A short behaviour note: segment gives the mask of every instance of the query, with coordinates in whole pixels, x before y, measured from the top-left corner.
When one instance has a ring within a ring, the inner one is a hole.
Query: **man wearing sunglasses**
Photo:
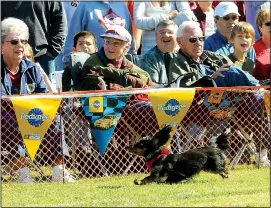
[[[239,15],[238,10],[238,8],[235,3],[231,2],[220,2],[216,7],[214,13],[215,22],[217,29],[215,33],[207,38],[204,43],[204,50],[208,50],[214,52],[227,56],[234,52],[234,48],[232,44],[229,42],[232,29],[239,20],[240,13]],[[255,51],[252,46],[251,48],[247,53],[247,57],[253,61],[255,64],[256,54],[255,56]]]
[[[200,27],[199,23],[191,21],[184,21],[179,27],[177,33],[177,41],[179,45],[180,49],[177,56],[170,61],[169,70],[169,81],[170,83],[175,81],[179,78],[183,76],[178,87],[211,87],[216,85],[219,87],[242,86],[254,86],[258,84],[258,80],[254,79],[251,75],[233,66],[233,64],[228,57],[223,55],[208,51],[203,50],[204,46],[204,39],[203,33]],[[215,84],[211,84],[212,78],[215,82]]]

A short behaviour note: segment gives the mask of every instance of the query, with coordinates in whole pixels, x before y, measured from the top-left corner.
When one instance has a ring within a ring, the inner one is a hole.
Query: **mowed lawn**
[[[142,186],[137,186],[133,184],[133,180],[137,178],[142,179],[147,174],[136,174],[121,176],[102,177],[86,179],[81,179],[72,184],[52,183],[38,183],[31,185],[26,185],[15,183],[2,183],[2,207],[175,207],[265,207],[270,207],[270,169],[266,168],[258,169],[251,166],[243,166],[239,165],[235,169],[230,171],[230,179],[223,179],[218,175],[202,172],[198,175],[194,177],[194,179],[184,183],[172,185],[158,184],[153,184]]]

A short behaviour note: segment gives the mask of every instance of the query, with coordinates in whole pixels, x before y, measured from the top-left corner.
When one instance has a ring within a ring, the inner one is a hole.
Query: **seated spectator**
[[[42,77],[39,66],[33,62],[22,58],[24,57],[25,47],[28,42],[29,34],[29,30],[27,25],[23,21],[16,18],[7,18],[2,21],[1,36],[2,43],[1,68],[1,81],[2,85],[1,90],[1,95],[17,95],[39,93],[47,93],[48,89],[43,77]],[[12,166],[17,173],[18,181],[24,183],[32,183],[33,181],[30,170],[26,165],[25,150],[20,151],[19,148],[24,146],[23,142],[16,119],[15,113],[12,108],[9,112],[1,111],[1,117],[5,118],[1,124],[1,138],[2,142],[1,147],[1,152],[4,148],[9,152],[14,153],[13,157],[16,158],[11,162]],[[60,143],[58,145],[57,153],[56,151],[52,152],[52,158],[54,164],[52,180],[57,181],[62,181],[65,172],[64,181],[73,182],[74,180],[67,170],[63,170],[62,163],[62,156]],[[59,135],[47,137],[51,143],[55,143],[54,139],[59,138]],[[13,132],[11,132],[9,128],[11,122],[13,125]]]
[[[157,26],[155,30],[156,43],[157,45],[152,48],[146,53],[142,56],[139,62],[139,67],[148,72],[154,84],[153,85],[158,88],[166,87],[168,84],[168,69],[167,67],[171,57],[175,57],[179,47],[176,40],[176,35],[178,27],[172,20],[162,20]]]
[[[247,51],[251,48],[254,42],[255,32],[255,31],[251,24],[246,22],[239,22],[234,26],[231,34],[230,41],[233,44],[234,48],[234,52],[228,56],[229,58],[234,64],[237,67],[252,75],[254,66],[254,62],[246,56]]]
[[[44,80],[48,87],[49,92],[56,92],[54,93],[58,92],[55,87],[50,80],[48,76],[44,71],[38,62],[37,65],[38,65],[40,69],[41,75],[44,79]],[[28,60],[34,62],[34,56],[32,48],[29,44],[26,44],[25,47],[24,57],[23,58]]]
[[[70,55],[65,57],[64,60],[64,72],[62,78],[62,83],[63,91],[69,91],[71,88],[71,80],[73,81],[73,85],[78,85],[81,79],[82,71],[82,67],[86,59],[92,54],[96,52],[97,52],[97,41],[95,35],[87,31],[81,31],[74,36],[73,43],[73,51]]]
[[[143,30],[142,38],[142,42],[141,55],[143,55],[150,49],[155,46],[155,29],[158,23],[163,20],[173,20],[179,26],[183,21],[195,19],[193,12],[190,9],[188,2],[184,2],[162,1],[142,2],[136,1],[134,5],[134,18],[135,24],[137,28]]]
[[[213,1],[197,1],[198,6],[194,9],[192,10],[197,19],[197,20],[200,24],[200,26],[203,32],[203,34],[206,38],[215,33],[216,27],[214,19],[214,10],[212,7],[212,5]]]
[[[90,80],[84,79],[81,84],[81,90],[98,89],[102,88],[98,85],[99,81],[96,76],[98,76],[103,78],[109,90],[122,88],[126,87],[139,88],[144,88],[152,85],[152,83],[149,74],[126,59],[125,56],[130,47],[131,41],[131,36],[129,32],[123,27],[115,27],[106,31],[101,37],[104,38],[104,44],[102,48],[96,53],[91,55],[86,61],[83,67],[83,77],[86,78],[86,76],[90,75],[90,77],[95,79]]]
[[[268,9],[263,9],[258,12],[257,19],[256,19],[259,31],[260,31],[261,37],[260,39],[255,42],[254,46],[253,46],[256,52],[256,64],[255,68],[253,72],[254,77],[259,80],[265,80],[270,79],[271,74],[270,71],[270,35],[271,29],[270,14],[270,10]]]
[[[230,86],[254,86],[258,84],[258,81],[253,78],[252,76],[240,69],[232,67],[232,63],[228,57],[208,51],[203,50],[204,44],[204,37],[201,29],[199,23],[191,21],[185,21],[179,28],[177,32],[177,41],[180,47],[178,55],[170,61],[169,72],[169,83],[177,79],[181,76],[186,76],[181,80],[180,85],[182,87],[188,87],[192,85],[199,80],[203,78],[213,78],[216,82],[217,86],[221,87]]]
[[[234,49],[233,45],[230,42],[230,37],[232,29],[234,26],[238,21],[240,15],[238,11],[238,9],[235,3],[231,2],[220,2],[215,8],[214,14],[215,22],[217,29],[215,33],[207,38],[204,43],[204,50],[208,50],[214,52],[227,56],[233,53]],[[253,61],[255,64],[255,59],[256,57],[255,52],[253,46],[247,53],[247,57]]]

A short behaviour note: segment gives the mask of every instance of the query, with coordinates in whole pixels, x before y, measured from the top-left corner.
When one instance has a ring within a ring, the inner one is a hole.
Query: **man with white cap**
[[[229,54],[233,53],[234,49],[233,45],[229,42],[230,37],[232,29],[237,22],[239,21],[239,17],[240,15],[238,11],[238,8],[235,3],[231,2],[220,2],[216,7],[214,13],[215,22],[217,29],[215,33],[207,38],[204,43],[204,50],[208,50],[214,52],[224,55],[228,56]],[[247,53],[247,57],[251,59],[251,60],[255,62],[256,56],[255,51],[252,46],[251,48]]]
[[[120,26],[116,26],[109,29],[103,34],[99,36],[104,39],[103,47],[100,48],[98,52],[91,55],[86,61],[83,67],[83,77],[89,77],[98,76],[103,78],[107,86],[107,89],[117,89],[125,87],[140,88],[151,86],[152,84],[149,74],[129,61],[125,56],[130,47],[132,38],[129,32],[125,28]],[[90,81],[82,80],[83,89],[80,90],[100,89],[98,83],[94,81],[95,77],[90,84]]]

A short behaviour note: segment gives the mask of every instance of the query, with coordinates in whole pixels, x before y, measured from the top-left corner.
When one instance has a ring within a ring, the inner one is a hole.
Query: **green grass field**
[[[196,176],[189,182],[174,185],[156,184],[152,184],[144,186],[137,186],[132,183],[135,178],[143,178],[147,174],[137,174],[122,176],[103,177],[86,179],[81,179],[72,184],[52,183],[40,183],[29,185],[14,183],[2,183],[2,206],[5,207],[119,207],[123,206],[128,207],[215,207],[270,207],[270,168],[259,169],[249,166],[237,166],[235,170],[231,170],[229,179],[223,179],[218,175],[203,172]]]

